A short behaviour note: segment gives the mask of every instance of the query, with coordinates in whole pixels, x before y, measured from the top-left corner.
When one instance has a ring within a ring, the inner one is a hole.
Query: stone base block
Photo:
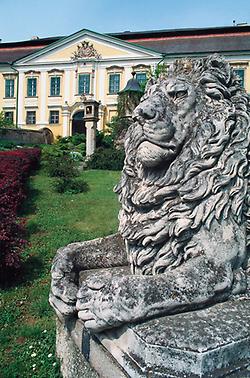
[[[59,342],[64,331],[64,343],[71,352],[72,356],[77,357],[77,362],[70,362],[68,351],[66,365],[77,365],[77,371],[72,374],[63,372],[64,377],[70,378],[79,377],[123,378],[128,377],[134,378],[151,377],[155,378],[236,377],[246,378],[250,376],[250,298],[241,296],[233,300],[215,305],[205,309],[154,319],[143,323],[126,326],[94,335],[90,335],[79,320],[67,322],[64,326],[58,325],[58,346],[63,344]],[[89,368],[91,373],[86,374],[86,367],[88,363],[93,367],[94,371]],[[60,346],[59,354],[65,361],[65,357]],[[65,331],[69,336],[65,340]]]

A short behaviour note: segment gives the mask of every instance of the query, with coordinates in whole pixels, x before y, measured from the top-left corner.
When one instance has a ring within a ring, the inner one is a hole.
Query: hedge
[[[21,266],[21,257],[20,255],[26,243],[24,236],[24,221],[21,221],[18,217],[18,211],[25,198],[25,183],[32,171],[38,167],[41,152],[39,148],[23,148],[23,149],[7,151],[0,151],[0,281],[1,283],[5,281],[9,278],[17,273]]]

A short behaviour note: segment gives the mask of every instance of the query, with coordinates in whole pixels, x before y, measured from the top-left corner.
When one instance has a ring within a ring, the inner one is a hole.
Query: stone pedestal
[[[151,377],[155,378],[208,377],[250,377],[250,296],[246,295],[200,310],[154,319],[143,323],[126,326],[101,333],[92,335],[85,330],[82,322],[76,319],[67,322],[63,325],[58,322],[57,352],[62,361],[62,368],[63,376],[69,378],[97,377],[106,378],[122,378],[129,377],[134,378]]]
[[[89,157],[94,153],[96,145],[96,121],[85,121],[86,133],[86,156]]]

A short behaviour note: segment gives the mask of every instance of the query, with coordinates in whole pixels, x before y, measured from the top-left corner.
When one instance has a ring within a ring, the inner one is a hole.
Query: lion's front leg
[[[56,312],[59,318],[71,316],[77,312],[76,309],[77,294],[79,287],[79,273],[90,269],[120,266],[126,265],[127,261],[126,253],[124,244],[119,234],[115,234],[105,238],[102,238],[80,243],[74,243],[58,250],[53,262],[51,271],[52,271],[51,291],[49,299],[50,303]]]
[[[126,276],[113,276],[109,273],[105,276],[101,271],[99,276],[95,275],[88,278],[82,285],[77,295],[77,302],[76,306],[79,318],[83,320],[86,328],[95,332],[99,332],[105,329],[120,326],[121,324],[145,320],[157,316],[191,310],[200,306],[226,299],[230,295],[230,291],[232,284],[232,272],[229,266],[217,266],[212,262],[207,260],[203,256],[187,262],[186,265],[169,272],[155,276],[130,275]]]
[[[146,305],[144,296],[140,294],[140,289],[137,291],[140,284],[146,287],[146,277],[140,276],[114,276],[110,273],[105,274],[102,270],[99,275],[95,274],[89,277],[82,285],[77,295],[78,301],[77,299],[76,307],[78,311],[78,317],[84,321],[86,328],[95,332],[99,332],[105,329],[116,327],[122,324],[132,322],[146,316]]]

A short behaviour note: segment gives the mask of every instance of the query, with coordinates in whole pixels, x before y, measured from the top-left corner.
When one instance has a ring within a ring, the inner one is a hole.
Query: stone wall
[[[53,141],[53,135],[50,129],[46,128],[43,128],[39,130],[28,130],[9,128],[2,128],[4,129],[0,129],[0,141],[5,141],[12,142],[20,144],[51,144]]]

